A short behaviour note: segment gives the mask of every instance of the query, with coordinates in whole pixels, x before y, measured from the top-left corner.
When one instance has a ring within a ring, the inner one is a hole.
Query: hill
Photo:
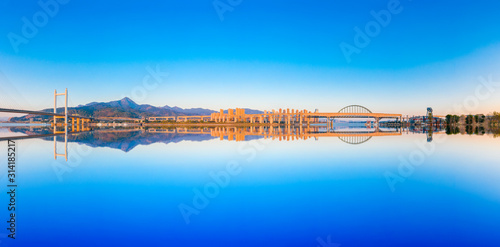
[[[97,118],[102,117],[114,117],[135,118],[139,118],[155,116],[180,116],[203,115],[210,115],[210,114],[219,111],[201,108],[195,108],[185,109],[178,107],[171,107],[167,105],[162,107],[158,107],[146,104],[139,105],[129,98],[127,97],[120,100],[107,102],[93,102],[75,107],[68,108],[68,113],[72,115],[78,115]],[[12,122],[19,122],[28,121],[31,119],[47,119],[51,117],[45,116],[28,115],[21,117],[13,117],[8,120]],[[246,112],[252,114],[262,113],[262,111],[246,109]],[[64,108],[58,108],[57,113],[64,113]],[[44,109],[45,112],[53,112],[53,109]]]

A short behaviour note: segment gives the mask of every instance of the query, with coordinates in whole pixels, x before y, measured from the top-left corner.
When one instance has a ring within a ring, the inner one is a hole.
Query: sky
[[[22,0],[2,0],[0,6],[0,108],[36,110],[53,107],[53,90],[61,92],[68,88],[70,106],[116,100],[127,97],[141,104],[178,106],[184,108],[201,107],[217,110],[237,107],[265,110],[288,108],[336,112],[345,106],[355,104],[364,106],[375,112],[423,115],[427,107],[432,107],[437,114],[489,113],[500,110],[500,14],[500,1],[365,0],[344,0],[273,1],[253,0],[134,1]]]

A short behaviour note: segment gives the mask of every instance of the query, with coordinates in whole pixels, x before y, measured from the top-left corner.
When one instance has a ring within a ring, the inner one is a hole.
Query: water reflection
[[[373,137],[384,136],[401,136],[405,130],[397,128],[370,128],[355,126],[345,126],[328,128],[324,126],[312,126],[305,128],[300,127],[296,128],[291,126],[283,127],[254,126],[244,127],[229,126],[227,127],[197,127],[189,128],[185,127],[169,128],[94,129],[89,128],[78,131],[70,132],[65,128],[54,130],[40,128],[38,129],[20,127],[10,128],[11,133],[21,133],[25,135],[16,135],[14,139],[32,138],[34,137],[46,139],[52,137],[56,140],[84,143],[91,146],[119,148],[124,151],[129,151],[138,145],[145,145],[158,142],[166,143],[184,141],[200,141],[216,139],[239,142],[263,138],[281,141],[291,141],[335,137],[349,144],[359,144],[365,142]]]
[[[154,127],[146,128],[142,127],[128,128],[63,127],[51,128],[44,126],[20,126],[4,128],[0,137],[0,141],[8,139],[22,139],[39,138],[54,142],[54,158],[63,157],[67,160],[68,155],[67,150],[67,142],[75,142],[87,145],[91,147],[107,147],[128,152],[140,145],[147,145],[155,143],[177,143],[183,141],[191,141],[198,142],[216,139],[223,141],[248,141],[258,139],[269,139],[279,141],[293,141],[324,138],[337,138],[347,144],[359,145],[367,142],[374,138],[385,136],[398,136],[414,134],[421,134],[426,136],[428,142],[432,142],[433,135],[440,134],[454,135],[459,134],[479,135],[492,134],[498,136],[493,130],[487,130],[483,127],[475,127],[465,126],[461,128],[455,127],[419,127],[412,126],[405,128],[372,127],[364,125],[335,125],[331,126],[321,125],[313,125],[306,127],[282,126],[252,126],[190,127],[174,127],[170,128]],[[64,148],[58,148],[57,142],[64,142]]]
[[[53,136],[19,141],[20,152],[19,166],[22,176],[23,208],[20,232],[29,237],[20,240],[21,246],[37,246],[32,239],[42,242],[42,246],[71,246],[75,241],[87,246],[96,246],[100,243],[154,246],[158,241],[168,246],[198,246],[201,238],[210,246],[317,246],[316,238],[330,239],[344,246],[369,246],[376,242],[380,246],[431,246],[436,240],[427,234],[431,232],[448,241],[439,246],[459,246],[465,242],[483,246],[500,241],[496,233],[500,221],[499,192],[498,141],[488,137],[489,130],[472,138],[468,135],[450,135],[445,143],[439,139],[446,136],[446,129],[406,128],[367,128],[355,125],[327,127],[323,125],[309,128],[280,128],[258,127],[136,128],[126,129],[98,128],[75,132],[58,129],[19,127],[4,129],[4,135],[55,135],[56,153],[62,154],[67,145],[68,163],[58,155],[56,161],[51,158]],[[194,207],[202,200],[196,190],[205,193],[206,187],[219,181],[228,164],[241,164],[242,171],[220,186],[217,195],[202,194],[209,202],[203,207]],[[191,216],[191,223],[187,225],[179,208],[179,204],[185,204],[200,212]],[[392,192],[384,176],[388,171],[404,178]],[[420,162],[410,170],[405,164],[414,159]],[[71,237],[54,239],[52,232]],[[359,145],[346,144],[344,138],[356,139],[351,141]],[[425,143],[430,132],[433,143]],[[369,139],[362,143],[355,138]],[[135,237],[123,239],[123,235]]]

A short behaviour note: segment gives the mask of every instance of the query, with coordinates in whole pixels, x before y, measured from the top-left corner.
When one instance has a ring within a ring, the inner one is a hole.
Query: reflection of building
[[[367,129],[354,131],[335,131],[319,127],[296,128],[287,126],[283,128],[279,126],[274,127],[272,126],[268,127],[260,126],[252,127],[243,128],[233,127],[218,127],[211,129],[205,130],[205,133],[210,130],[211,136],[218,137],[222,140],[227,137],[228,140],[245,141],[247,136],[262,136],[266,139],[270,139],[282,141],[305,140],[312,138],[327,137],[337,137],[346,142],[353,144],[362,143],[374,136],[398,136],[403,134],[399,131],[383,131],[371,129]]]
[[[427,107],[427,112],[425,116],[414,116],[408,119],[408,122],[412,125],[424,125],[441,126],[445,124],[445,120],[443,116],[434,116],[433,114],[433,110],[431,107]]]
[[[415,116],[409,118],[409,123],[419,125],[428,124],[429,120],[429,117],[425,116]],[[432,117],[432,122],[434,125],[436,124],[440,125],[445,123],[445,120],[439,117]]]
[[[353,129],[347,129],[335,130],[317,126],[304,128],[297,127],[265,126],[235,127],[218,127],[210,128],[206,127],[194,128],[178,127],[169,129],[155,128],[151,128],[147,129],[147,132],[154,133],[166,133],[189,134],[208,134],[221,140],[238,141],[244,141],[253,136],[282,141],[305,140],[312,138],[327,137],[337,137],[346,142],[353,144],[359,144],[356,142],[364,142],[369,139],[376,136],[398,136],[403,134],[398,130],[386,130],[382,131],[374,129],[363,129],[359,128]]]

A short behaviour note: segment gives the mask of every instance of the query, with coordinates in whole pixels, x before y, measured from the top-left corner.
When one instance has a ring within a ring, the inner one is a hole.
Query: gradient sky
[[[500,82],[500,1],[457,1],[399,0],[400,13],[391,14],[391,20],[374,35],[360,53],[351,55],[351,62],[347,61],[340,47],[342,41],[354,46],[355,28],[365,29],[366,25],[375,19],[369,12],[387,11],[390,0],[341,0],[284,1],[243,0],[220,18],[212,0],[180,1],[83,1],[71,0],[65,4],[58,4],[58,10],[52,16],[40,13],[43,9],[36,1],[2,0],[0,6],[0,107],[28,109],[52,108],[54,88],[61,92],[68,87],[70,105],[116,100],[127,96],[139,103],[159,106],[200,107],[213,109],[243,107],[265,110],[283,108],[293,108],[336,112],[344,106],[352,104],[364,105],[373,111],[408,114],[424,114],[427,106],[433,107],[436,113],[489,113],[500,108],[500,85],[490,92],[480,88],[481,95],[488,95],[475,102],[481,76]],[[149,75],[148,67],[169,73],[155,88],[144,88],[143,79]],[[41,23],[33,37],[23,36],[23,16],[31,23]],[[12,46],[13,34],[23,38],[28,42]],[[461,110],[454,106],[464,104],[470,107]],[[226,4],[236,1],[220,0]],[[42,24],[44,15],[49,18]],[[140,95],[141,90],[145,90],[146,95]]]

